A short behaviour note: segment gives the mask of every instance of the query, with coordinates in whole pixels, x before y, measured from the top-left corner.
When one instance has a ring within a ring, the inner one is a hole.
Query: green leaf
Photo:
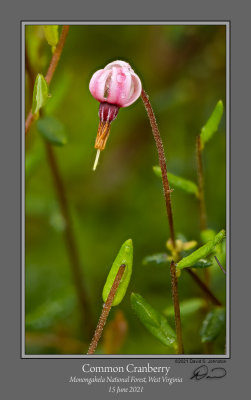
[[[194,264],[193,265],[193,266],[191,267],[200,269],[204,268],[207,268],[213,265],[213,262],[205,259],[201,259]]]
[[[184,178],[180,177],[177,176],[169,172],[168,171],[167,175],[170,186],[175,188],[180,189],[190,194],[192,194],[198,197],[198,187],[194,182]],[[161,169],[159,166],[155,166],[154,165],[153,170],[156,175],[161,178]]]
[[[153,262],[158,264],[167,263],[168,261],[168,255],[165,253],[158,253],[150,256],[146,256],[143,260],[143,265],[146,265]]]
[[[49,116],[45,116],[47,117],[40,118],[37,122],[37,128],[39,132],[46,140],[55,145],[61,146],[67,143],[67,137],[64,126],[63,124],[53,117]]]
[[[218,307],[208,313],[204,321],[203,322],[202,328],[200,333],[202,342],[206,342],[214,340],[221,332],[224,329],[225,325],[225,309],[222,307]]]
[[[169,346],[176,348],[176,337],[175,333],[168,323],[166,318],[158,311],[153,308],[143,297],[135,293],[131,293],[131,304],[133,309],[138,317],[142,323],[150,333],[164,344],[164,345]]]
[[[202,128],[200,134],[202,147],[204,147],[204,144],[209,141],[217,130],[223,114],[223,103],[220,99],[216,105],[211,115],[206,123]]]
[[[57,45],[58,41],[58,36],[59,38],[58,31],[58,25],[43,25],[43,29],[45,34],[45,37],[49,45],[50,45],[54,48]]]
[[[125,264],[126,266],[121,280],[116,293],[113,301],[112,306],[118,305],[122,300],[126,292],[130,279],[132,273],[133,253],[133,244],[131,238],[123,243],[115,260],[108,275],[106,282],[104,286],[102,295],[104,303],[106,301],[111,289],[118,271],[121,264]]]
[[[177,268],[181,269],[185,268],[190,267],[201,259],[206,257],[212,253],[214,252],[215,248],[225,237],[225,230],[221,230],[215,237],[215,238],[204,245],[177,263]]]
[[[48,98],[48,86],[46,81],[42,74],[38,74],[35,81],[33,92],[32,112],[32,114],[37,114],[40,109],[44,106]]]
[[[203,308],[206,307],[207,303],[204,299],[200,298],[194,298],[186,300],[180,302],[180,308],[181,318],[189,316],[194,313]],[[173,317],[174,315],[174,308],[172,304],[171,306],[167,307],[163,312],[167,317]]]

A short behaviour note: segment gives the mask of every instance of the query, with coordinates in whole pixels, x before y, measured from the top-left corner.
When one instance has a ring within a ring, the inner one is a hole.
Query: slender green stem
[[[143,102],[151,124],[152,130],[158,153],[159,162],[161,170],[162,178],[162,185],[163,183],[165,201],[168,218],[171,238],[174,249],[176,248],[174,228],[173,217],[171,203],[171,194],[172,190],[170,188],[168,180],[167,173],[166,161],[163,143],[161,137],[158,127],[157,123],[149,98],[144,89],[142,89],[141,96]]]
[[[60,58],[66,39],[69,29],[69,25],[64,25],[62,29],[62,32],[59,41],[55,50],[52,56],[52,57],[45,79],[48,85],[49,86]],[[32,110],[30,110],[26,119],[25,124],[25,135],[26,135],[36,117],[32,114]]]
[[[182,331],[180,313],[179,299],[178,292],[178,282],[176,274],[176,269],[174,261],[171,261],[170,267],[171,279],[171,283],[173,302],[174,306],[175,320],[176,331],[177,341],[178,347],[177,354],[184,354],[184,350],[182,336]]]
[[[119,269],[116,276],[112,286],[110,292],[104,305],[102,311],[97,327],[95,331],[90,345],[87,353],[88,355],[93,354],[94,354],[95,351],[101,336],[108,317],[114,298],[120,282],[124,273],[125,269],[125,264],[122,264]]]
[[[82,319],[83,331],[87,329],[88,333],[88,337],[90,337],[93,331],[93,325],[90,305],[88,297],[84,286],[83,273],[76,243],[72,228],[72,224],[70,212],[63,181],[61,177],[59,169],[55,155],[52,147],[49,143],[45,142],[45,144],[48,162],[53,179],[54,183],[55,190],[57,195],[61,210],[63,216],[66,224],[65,229],[65,239],[69,256],[71,268],[80,307],[81,311]]]

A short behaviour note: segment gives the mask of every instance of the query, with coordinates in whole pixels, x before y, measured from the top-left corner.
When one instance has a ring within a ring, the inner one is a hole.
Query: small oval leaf
[[[167,174],[170,186],[175,188],[180,189],[190,194],[192,194],[198,197],[198,186],[192,181],[175,175],[169,172]],[[158,177],[161,177],[161,169],[159,166],[155,166],[154,165],[153,170]]]
[[[125,264],[126,267],[116,293],[113,301],[112,306],[118,305],[122,300],[126,292],[130,279],[132,271],[133,255],[133,244],[131,238],[123,243],[115,260],[108,275],[106,282],[104,286],[102,295],[104,303],[106,301],[111,289],[118,271],[121,265]]]
[[[176,348],[177,344],[176,343],[176,335],[175,333],[168,323],[166,318],[159,312],[152,307],[143,297],[135,293],[131,293],[131,304],[133,309],[140,320],[147,330],[155,337],[159,340],[165,345],[170,347]]]
[[[48,141],[54,145],[62,146],[63,145],[67,143],[67,137],[64,126],[62,123],[53,117],[49,116],[45,116],[47,117],[40,118],[37,122],[37,128],[40,134]]]
[[[223,113],[223,103],[220,99],[216,105],[211,115],[206,123],[202,128],[200,134],[202,147],[203,147],[205,143],[209,141],[217,130],[218,130],[218,126],[221,120]]]
[[[221,332],[224,329],[225,325],[225,309],[222,307],[218,307],[213,310],[209,312],[203,322],[202,328],[200,333],[202,342],[206,342],[214,340]]]
[[[159,264],[167,263],[168,261],[168,255],[165,253],[158,253],[150,256],[146,256],[143,260],[143,265],[146,265],[150,263],[154,263]]]
[[[213,251],[214,253],[215,248],[225,237],[225,230],[221,230],[215,237],[215,238],[204,245],[186,257],[185,257],[180,261],[178,262],[176,266],[181,269],[193,266],[193,265],[201,259],[206,257],[212,253]]]
[[[37,114],[40,109],[44,106],[48,98],[48,86],[46,81],[42,74],[38,74],[35,81],[33,92],[32,112],[32,114]]]
[[[58,36],[59,38],[58,31],[58,25],[43,25],[43,29],[44,31],[45,37],[47,41],[50,46],[54,47],[57,45],[58,41]]]

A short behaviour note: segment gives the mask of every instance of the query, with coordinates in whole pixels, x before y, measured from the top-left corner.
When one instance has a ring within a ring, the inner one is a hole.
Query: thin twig
[[[69,29],[69,25],[64,25],[62,29],[62,32],[59,41],[55,50],[52,56],[52,57],[45,79],[48,85],[48,87],[50,83],[53,76],[62,52],[65,42]],[[25,126],[25,135],[26,135],[30,128],[35,118],[36,117],[32,114],[32,110],[30,110],[26,119]]]
[[[220,268],[223,272],[225,274],[226,274],[226,270],[225,270],[216,256],[214,256],[215,259]]]
[[[122,264],[119,269],[116,276],[108,296],[106,301],[103,307],[102,311],[97,327],[95,331],[90,345],[87,354],[94,354],[95,351],[101,336],[108,317],[114,298],[119,285],[125,270],[125,264]]]
[[[60,173],[56,158],[52,147],[50,144],[45,142],[45,144],[48,162],[50,168],[54,183],[54,185],[58,199],[60,205],[61,211],[65,221],[65,238],[69,256],[71,263],[72,272],[77,294],[82,316],[82,323],[84,331],[87,327],[88,334],[90,338],[93,331],[93,325],[89,302],[83,282],[83,272],[82,270],[78,252],[77,247],[72,229],[72,223],[70,214],[69,207],[63,182]]]
[[[221,306],[222,304],[216,297],[205,283],[199,278],[197,274],[193,272],[190,268],[186,268],[185,270],[187,271],[194,280],[200,287],[207,296],[211,301],[212,303],[216,305]]]
[[[171,203],[171,194],[170,196],[171,191],[168,180],[167,173],[166,161],[163,143],[161,137],[156,120],[149,98],[144,89],[142,89],[141,96],[143,102],[150,121],[151,126],[158,153],[159,162],[161,170],[162,176],[162,180],[164,191],[165,200],[167,213],[168,217],[170,232],[171,239],[174,249],[176,248],[174,228],[173,217]]]
[[[176,269],[174,261],[171,261],[170,267],[171,279],[171,283],[173,302],[174,306],[175,320],[176,332],[178,348],[177,354],[184,354],[184,350],[182,336],[182,331],[180,313],[179,299],[178,292],[178,283],[176,273]]]

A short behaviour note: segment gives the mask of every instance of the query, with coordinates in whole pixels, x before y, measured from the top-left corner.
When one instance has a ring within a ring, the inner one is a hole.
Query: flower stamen
[[[95,161],[93,167],[93,171],[95,171],[98,164],[98,162],[100,154],[100,150],[98,148],[96,155]]]
[[[105,146],[109,136],[110,130],[110,122],[108,121],[100,121],[99,124],[97,135],[95,143],[95,148],[100,150],[104,150]]]

